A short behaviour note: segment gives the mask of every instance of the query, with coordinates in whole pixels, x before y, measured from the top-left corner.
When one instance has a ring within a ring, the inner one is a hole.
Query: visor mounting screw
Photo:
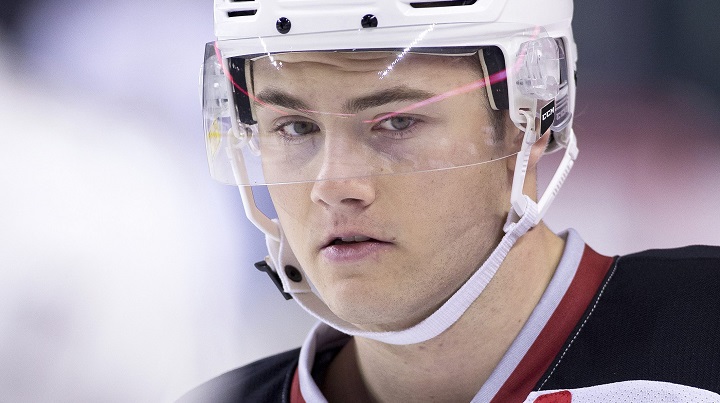
[[[368,14],[364,16],[363,16],[361,20],[361,26],[364,28],[374,28],[378,26],[378,22],[377,18],[373,15],[372,14]]]
[[[302,276],[298,269],[291,265],[286,265],[285,268],[285,272],[288,278],[292,281],[298,283],[302,281]]]
[[[280,17],[276,22],[276,28],[278,32],[282,34],[286,34],[290,31],[291,27],[291,22],[288,18],[284,17]]]

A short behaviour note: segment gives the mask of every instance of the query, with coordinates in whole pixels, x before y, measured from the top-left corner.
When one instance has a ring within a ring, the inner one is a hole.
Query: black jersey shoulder
[[[693,245],[679,248],[667,249],[653,249],[624,256],[622,260],[641,259],[646,259],[669,260],[680,261],[688,259],[692,260],[703,259],[720,259],[720,247],[716,246],[700,245]]]
[[[690,246],[685,248],[646,251],[617,258],[595,297],[556,358],[538,384],[535,389],[555,389],[576,388],[629,380],[652,380],[670,382],[704,389],[720,393],[720,344],[717,336],[720,332],[720,247],[702,246]]]
[[[181,403],[198,403],[202,402],[223,403],[239,402],[258,403],[274,402],[283,403],[289,401],[289,394],[293,376],[297,366],[299,354],[299,348],[279,354],[265,358],[223,374],[199,386],[186,394],[177,401]]]

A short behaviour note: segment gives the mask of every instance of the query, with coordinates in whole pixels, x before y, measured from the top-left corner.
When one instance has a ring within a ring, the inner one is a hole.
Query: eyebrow
[[[396,86],[385,90],[350,100],[344,104],[344,110],[351,113],[357,113],[363,110],[396,102],[411,101],[421,101],[432,97],[436,94],[422,90],[410,88],[406,86]]]
[[[395,102],[412,101],[422,101],[437,95],[431,92],[423,90],[411,88],[406,86],[397,86],[349,100],[343,106],[343,113],[349,113],[353,114],[371,108],[381,106]],[[311,108],[303,100],[276,88],[271,87],[263,90],[256,95],[256,100],[263,104],[268,104],[289,109],[304,111],[311,111]]]
[[[255,96],[256,101],[259,101],[260,104],[268,104],[289,109],[301,110],[305,110],[309,109],[308,105],[302,100],[276,88],[269,88],[263,90]]]

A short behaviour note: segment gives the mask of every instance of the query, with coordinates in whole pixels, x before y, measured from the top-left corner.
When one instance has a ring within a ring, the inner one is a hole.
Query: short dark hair
[[[487,108],[493,131],[493,141],[497,143],[501,142],[505,137],[506,126],[506,122],[508,114],[508,111],[504,110],[493,110],[488,103]]]

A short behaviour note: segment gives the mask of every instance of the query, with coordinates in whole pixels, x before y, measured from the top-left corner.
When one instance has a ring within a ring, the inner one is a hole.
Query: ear
[[[534,170],[543,154],[548,147],[552,134],[552,132],[549,128],[536,142],[531,149],[531,153],[529,161],[529,169],[531,168]]]
[[[551,130],[548,130],[532,145],[528,165],[528,172],[534,171],[540,159],[547,148],[551,138]],[[509,138],[507,146],[514,150],[519,151],[524,137],[524,132],[517,128],[510,120],[510,126],[506,126],[506,132]],[[516,163],[517,155],[514,155],[507,159],[507,167],[510,174],[512,175],[516,167]]]

